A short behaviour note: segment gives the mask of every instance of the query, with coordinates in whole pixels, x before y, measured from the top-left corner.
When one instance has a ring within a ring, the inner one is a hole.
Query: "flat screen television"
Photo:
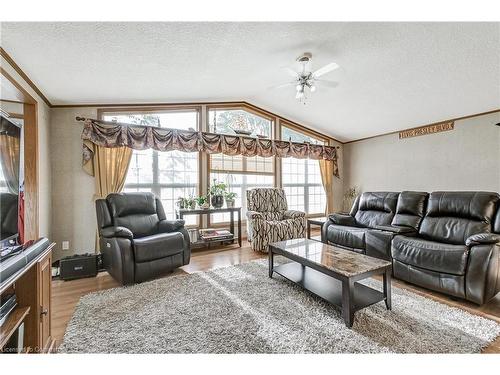
[[[0,113],[0,248],[12,245],[22,244],[24,235],[24,178],[23,167],[24,163],[23,156],[23,137],[22,120],[11,119]]]

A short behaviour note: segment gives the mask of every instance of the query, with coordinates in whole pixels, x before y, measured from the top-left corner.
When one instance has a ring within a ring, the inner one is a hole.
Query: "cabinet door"
[[[51,269],[51,256],[49,255],[40,261],[39,268],[40,287],[39,291],[40,311],[39,329],[41,350],[47,350],[51,343],[51,284],[52,280]]]

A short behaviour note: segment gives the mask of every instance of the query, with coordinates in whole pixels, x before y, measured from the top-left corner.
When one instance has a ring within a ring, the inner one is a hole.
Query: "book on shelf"
[[[231,239],[234,237],[232,233],[229,230],[225,229],[212,229],[210,228],[206,229],[200,229],[199,232],[199,237],[205,240],[210,240]]]

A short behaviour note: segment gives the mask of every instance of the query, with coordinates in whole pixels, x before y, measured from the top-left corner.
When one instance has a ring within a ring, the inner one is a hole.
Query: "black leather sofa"
[[[121,193],[108,195],[105,199],[96,200],[96,208],[100,245],[104,266],[111,276],[122,284],[131,284],[145,281],[189,263],[191,253],[189,236],[184,226],[184,220],[166,221],[165,213],[160,200],[151,193]]]
[[[394,192],[378,192],[364,193],[357,198],[349,214],[332,214],[322,228],[322,241],[371,256],[391,260],[393,264],[393,273],[395,277],[423,287],[441,292],[479,304],[483,304],[500,292],[500,197],[498,193],[490,192],[436,192],[430,193],[405,191],[400,193]]]

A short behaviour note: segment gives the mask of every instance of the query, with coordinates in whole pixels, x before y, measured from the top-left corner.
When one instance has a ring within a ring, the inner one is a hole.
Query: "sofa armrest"
[[[247,211],[247,213],[246,215],[248,219],[253,220],[261,220],[263,219],[263,215],[259,212],[255,211]]]
[[[500,291],[500,274],[498,270],[500,266],[500,243],[490,243],[488,244],[480,244],[472,246],[469,252],[465,284],[466,299],[481,305],[487,302]]]
[[[378,225],[373,228],[375,229],[390,232],[396,234],[402,234],[415,233],[416,231],[414,228],[410,227],[401,226],[383,225]]]
[[[466,246],[470,247],[473,246],[485,244],[493,244],[500,243],[500,235],[493,233],[478,233],[480,234],[475,234],[471,236],[466,239]]]
[[[285,211],[284,212],[284,217],[285,219],[289,219],[300,218],[305,217],[305,212],[294,210],[287,210]]]
[[[357,226],[356,221],[354,217],[349,215],[336,213],[332,213],[334,214],[329,215],[329,220],[335,224],[339,225],[350,226]]]
[[[160,220],[158,224],[158,227],[159,233],[167,233],[177,231],[184,227],[185,223],[185,221],[180,219],[176,220]]]
[[[132,239],[133,237],[133,233],[127,228],[120,226],[112,226],[110,227],[106,227],[101,229],[100,233],[102,237],[107,238],[119,237],[124,238]]]

